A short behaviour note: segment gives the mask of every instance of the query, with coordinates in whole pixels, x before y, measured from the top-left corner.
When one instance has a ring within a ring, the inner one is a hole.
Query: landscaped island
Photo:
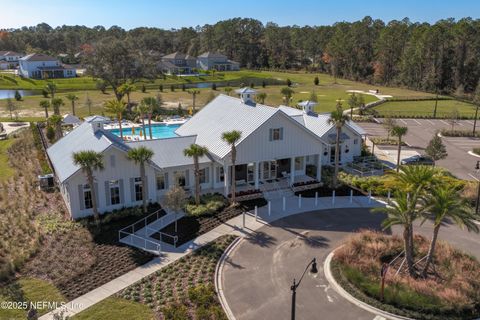
[[[370,231],[363,231],[349,238],[343,246],[336,250],[332,263],[332,273],[340,285],[351,294],[358,299],[388,312],[417,319],[474,319],[480,316],[479,290],[480,286],[480,263],[473,257],[452,247],[446,243],[441,242],[437,244],[435,263],[435,271],[426,277],[410,278],[404,269],[397,273],[403,259],[397,259],[389,268],[385,276],[384,298],[381,300],[381,271],[383,263],[389,263],[403,252],[403,245],[401,237]],[[416,249],[414,259],[419,260],[427,255],[429,248],[429,240],[421,236],[415,236]]]

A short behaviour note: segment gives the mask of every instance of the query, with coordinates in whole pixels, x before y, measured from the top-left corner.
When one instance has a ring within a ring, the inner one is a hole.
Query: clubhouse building
[[[239,98],[219,95],[185,123],[175,130],[176,137],[136,141],[124,141],[104,127],[105,117],[92,116],[49,148],[47,152],[53,166],[60,190],[73,219],[92,215],[92,192],[81,169],[73,163],[72,154],[84,150],[93,150],[103,154],[104,170],[94,171],[96,197],[100,213],[141,204],[142,198],[142,183],[139,172],[139,166],[127,158],[128,149],[144,146],[155,152],[152,161],[146,165],[147,195],[149,202],[161,202],[164,195],[174,185],[181,186],[191,193],[195,188],[193,159],[185,156],[183,151],[194,143],[207,147],[209,151],[207,156],[200,158],[200,184],[202,192],[220,192],[228,196],[232,178],[236,181],[237,191],[258,190],[265,192],[282,188],[289,189],[294,183],[321,179],[322,166],[334,164],[336,128],[328,122],[330,114],[318,114],[313,111],[314,103],[307,101],[300,104],[301,109],[284,106],[270,107],[255,102],[255,91],[249,88],[238,89]],[[363,130],[351,121],[342,128],[340,158],[341,165],[353,161],[353,156],[360,156]],[[232,172],[231,148],[221,137],[223,132],[238,130],[243,134],[236,145],[237,153],[235,172]]]

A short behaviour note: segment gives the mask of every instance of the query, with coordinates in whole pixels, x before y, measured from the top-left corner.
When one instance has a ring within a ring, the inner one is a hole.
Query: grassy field
[[[13,144],[14,139],[7,139],[9,140],[4,140],[0,141],[0,181],[4,181],[11,177],[14,173],[14,169],[9,166],[8,161],[7,149]]]
[[[12,301],[19,302],[23,301],[28,302],[39,302],[43,301],[50,302],[66,302],[66,300],[55,286],[46,281],[32,278],[23,278],[7,286],[3,287],[0,293],[0,301]],[[0,319],[26,319],[26,310],[18,309],[0,308]],[[41,310],[37,310],[40,315],[46,313],[51,310],[45,309]]]
[[[373,108],[375,110],[382,116],[404,117],[415,116],[433,116],[435,101],[433,100],[425,100],[421,101],[390,101]],[[457,109],[461,116],[468,117],[474,117],[475,113],[475,106],[471,104],[455,100],[439,100],[437,108],[437,117],[448,118],[454,109]]]
[[[98,319],[111,320],[121,319],[142,320],[151,320],[155,318],[153,311],[146,305],[136,302],[127,300],[122,298],[110,297],[98,303],[84,311],[72,317],[72,320],[94,320]]]
[[[155,96],[160,93],[165,107],[176,108],[179,102],[185,108],[191,107],[192,101],[191,94],[178,88],[173,93],[168,85],[164,85],[163,92],[159,92],[159,83],[173,81],[186,83],[204,81],[232,82],[240,86],[242,80],[244,85],[249,85],[252,81],[258,84],[254,87],[260,92],[265,92],[267,96],[265,103],[273,106],[285,104],[280,91],[285,85],[267,85],[265,89],[258,85],[261,81],[283,83],[288,79],[292,80],[294,93],[291,106],[310,97],[311,92],[316,92],[318,101],[317,112],[328,112],[333,110],[340,99],[346,108],[348,96],[347,90],[360,90],[379,89],[381,94],[387,94],[397,97],[431,97],[431,94],[406,89],[375,86],[343,79],[339,79],[335,82],[333,78],[325,74],[290,73],[263,71],[246,71],[228,72],[210,77],[202,77],[193,79],[176,77],[165,80],[156,80],[148,83],[147,90],[144,94],[139,89],[131,94],[132,101],[137,102],[148,96]],[[71,79],[59,79],[54,81],[58,84],[59,92],[56,96],[64,98],[65,106],[60,110],[63,114],[71,111],[70,103],[65,98],[67,88],[80,97],[76,104],[77,115],[83,117],[89,114],[85,103],[87,95],[93,104],[91,112],[97,114],[101,114],[103,110],[103,102],[114,98],[113,91],[108,91],[104,94],[97,90],[92,90],[94,86],[93,79],[86,77]],[[42,118],[45,114],[39,106],[39,102],[44,99],[42,95],[36,96],[24,97],[22,101],[16,102],[19,118]],[[211,95],[217,95],[225,92],[223,87],[218,87],[217,91],[210,88],[200,88],[196,101],[197,107],[203,106]],[[19,83],[24,82],[30,83],[31,87],[24,88],[43,88],[46,82],[42,80],[19,80]],[[6,109],[6,101],[0,101],[0,118],[8,119],[8,113]],[[377,100],[371,95],[364,95],[366,103]],[[319,76],[320,84],[316,87],[313,82],[315,76]],[[0,80],[0,88],[8,88],[3,86]],[[142,84],[137,84],[138,89]],[[30,81],[36,83],[31,85]]]

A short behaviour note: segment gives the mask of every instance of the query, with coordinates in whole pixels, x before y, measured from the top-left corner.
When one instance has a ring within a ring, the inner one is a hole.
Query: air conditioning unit
[[[47,175],[42,175],[38,176],[39,182],[39,186],[40,190],[47,191],[52,189],[55,187],[54,174],[45,174]]]

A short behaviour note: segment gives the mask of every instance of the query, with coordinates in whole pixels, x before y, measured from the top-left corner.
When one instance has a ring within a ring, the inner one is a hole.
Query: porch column
[[[295,173],[295,157],[292,157],[290,160],[290,185],[291,187],[294,183]]]
[[[212,193],[215,186],[215,173],[216,167],[214,162],[212,162],[210,166],[210,173],[209,178],[210,186],[212,190]]]
[[[255,162],[254,165],[254,177],[255,189],[259,189],[259,162]]]
[[[317,157],[317,171],[316,176],[318,181],[321,181],[321,175],[322,159],[322,154],[318,154]]]
[[[230,183],[229,180],[229,166],[226,164],[225,163],[223,167],[224,171],[224,188],[225,196],[228,196]]]

